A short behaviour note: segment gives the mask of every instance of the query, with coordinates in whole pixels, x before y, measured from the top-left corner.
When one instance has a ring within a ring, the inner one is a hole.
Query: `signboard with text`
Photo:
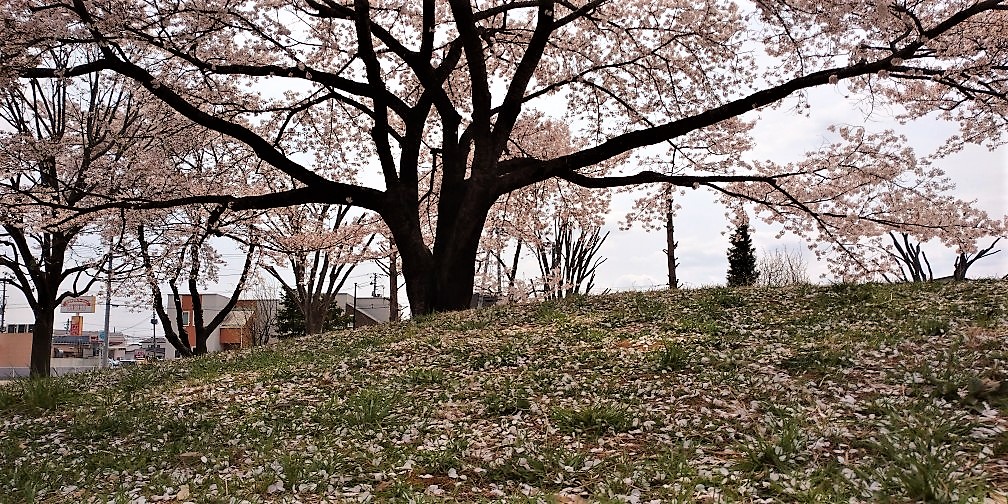
[[[70,320],[69,331],[69,336],[82,336],[83,320],[83,316],[77,315],[73,315]]]
[[[80,296],[76,297],[69,297],[63,300],[61,304],[61,313],[95,313],[96,309],[96,296]]]

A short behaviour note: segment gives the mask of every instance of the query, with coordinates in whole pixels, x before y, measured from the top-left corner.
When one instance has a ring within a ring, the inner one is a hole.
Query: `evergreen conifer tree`
[[[727,275],[728,286],[745,286],[755,284],[759,274],[756,268],[756,258],[747,223],[738,226],[732,235],[730,241],[731,246],[728,251],[729,268]]]
[[[290,295],[285,291],[282,297],[280,307],[277,314],[277,336],[282,339],[305,334],[305,330],[304,317],[299,308]]]
[[[282,339],[306,335],[306,328],[304,315],[298,305],[290,295],[285,290],[277,315],[277,336]],[[341,308],[335,303],[331,303],[330,312],[323,327],[322,332],[327,332],[344,329],[348,326],[352,318],[350,314],[344,314]]]

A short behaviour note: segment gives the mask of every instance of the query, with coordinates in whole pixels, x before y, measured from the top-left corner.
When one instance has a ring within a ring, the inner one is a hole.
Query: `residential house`
[[[279,304],[279,300],[248,299],[250,300],[239,300],[220,326],[210,333],[207,342],[207,350],[211,353],[254,346],[262,337],[262,332],[269,331],[275,333],[275,317]],[[224,309],[229,298],[216,294],[202,294],[201,301],[204,323],[208,323]],[[179,300],[182,308],[182,319],[189,345],[193,345],[195,341],[195,331],[192,295],[181,295]],[[168,303],[167,309],[168,317],[173,322],[177,320],[175,303]],[[177,353],[173,349],[170,353]]]
[[[354,326],[358,327],[388,323],[390,319],[390,300],[382,297],[357,297],[355,301],[353,295],[341,293],[336,296],[335,300],[344,313],[354,315]]]
[[[193,300],[191,294],[179,295],[178,301],[181,306],[181,319],[184,330],[180,331],[179,338],[185,338],[190,346],[195,346],[195,317],[193,311]],[[216,294],[202,294],[200,299],[204,324],[208,323],[216,317],[225,307],[229,298]],[[220,326],[210,333],[206,343],[208,352],[214,353],[222,350],[220,338]],[[177,322],[179,313],[176,308],[176,303],[169,299],[166,303],[166,310],[168,318],[174,329],[178,332]],[[171,353],[177,354],[177,350]]]

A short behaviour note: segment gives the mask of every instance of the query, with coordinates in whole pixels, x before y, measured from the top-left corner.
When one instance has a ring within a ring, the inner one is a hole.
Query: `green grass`
[[[339,407],[340,414],[346,425],[357,427],[378,427],[392,420],[394,410],[400,400],[400,396],[396,393],[388,391],[375,389],[365,389],[349,397]]]
[[[0,411],[18,412],[37,415],[53,411],[59,408],[69,406],[80,400],[81,390],[70,380],[57,377],[43,379],[18,379],[0,388]]]
[[[410,370],[408,377],[409,381],[413,384],[421,386],[428,386],[442,384],[445,380],[445,374],[443,370],[435,368],[417,368]]]
[[[986,494],[982,480],[971,472],[971,464],[963,452],[953,449],[956,445],[971,444],[968,436],[973,429],[972,421],[963,414],[949,414],[928,401],[910,405],[910,410],[890,408],[882,419],[883,429],[877,437],[868,441],[867,445],[877,456],[880,463],[868,470],[861,472],[860,476],[880,482],[881,488],[868,488],[876,498],[887,498],[892,495],[904,495],[912,501],[943,503],[968,502],[974,499],[982,499]]]
[[[688,368],[693,358],[691,349],[681,344],[674,342],[665,342],[661,348],[653,352],[655,364],[659,370],[674,371],[680,371]]]
[[[919,323],[919,330],[922,335],[927,336],[939,336],[947,334],[949,331],[949,323],[947,320],[931,319],[925,319]]]
[[[634,414],[625,405],[598,403],[572,407],[558,407],[551,412],[550,417],[554,424],[561,432],[572,433],[582,433],[595,435],[607,432],[624,432],[633,427]]]
[[[792,412],[779,410],[766,414],[757,425],[756,431],[741,442],[737,449],[743,456],[736,467],[742,471],[761,474],[773,472],[786,472],[803,464],[807,458],[806,453],[809,443],[808,426],[803,424],[801,419]],[[771,410],[778,409],[770,405]]]
[[[791,372],[802,373],[815,373],[823,375],[836,371],[837,369],[850,366],[852,361],[846,351],[841,349],[819,348],[807,349],[803,348],[798,350],[794,355],[785,358],[780,362],[780,367]]]
[[[15,381],[0,386],[0,503],[173,501],[184,484],[194,502],[569,502],[572,494],[593,502],[980,502],[1008,480],[1008,316],[1008,283],[982,281],[958,284],[798,286],[778,289],[711,289],[618,293],[430,316],[408,322],[281,342],[275,346],[155,365],[47,380]]]
[[[509,379],[505,379],[502,383],[492,387],[486,392],[482,399],[483,404],[487,415],[494,416],[508,416],[529,411],[531,404],[528,394],[521,383],[513,381]]]

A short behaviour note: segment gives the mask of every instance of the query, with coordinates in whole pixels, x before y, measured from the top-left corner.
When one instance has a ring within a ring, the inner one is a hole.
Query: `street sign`
[[[78,297],[69,297],[63,300],[61,304],[61,313],[96,313],[96,296],[80,296]]]

